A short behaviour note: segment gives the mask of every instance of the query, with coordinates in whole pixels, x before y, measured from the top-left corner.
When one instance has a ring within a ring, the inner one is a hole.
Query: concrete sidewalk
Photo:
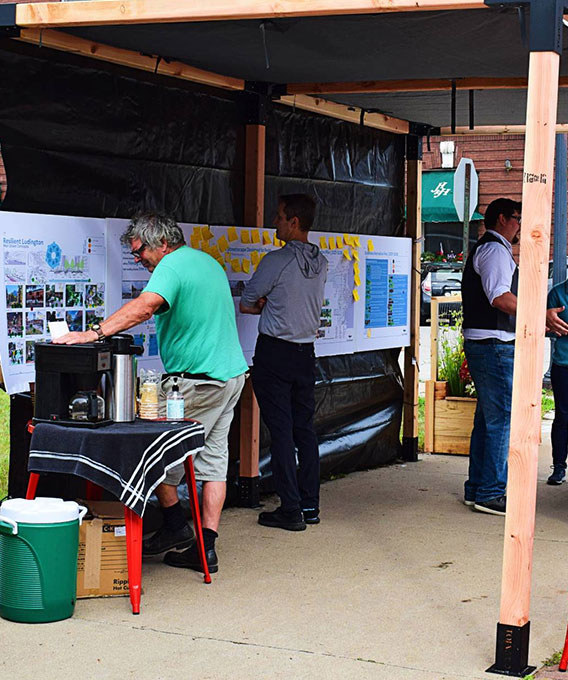
[[[0,620],[0,669],[3,679],[93,678],[150,680],[207,679],[300,679],[455,680],[498,677],[483,673],[493,661],[499,605],[504,519],[471,511],[460,502],[468,461],[464,456],[425,456],[420,462],[353,474],[322,486],[322,523],[298,534],[258,526],[253,510],[233,509],[224,512],[219,543],[220,570],[208,587],[195,572],[172,569],[157,561],[144,562],[142,615],[131,616],[127,598],[79,600],[73,619],[46,625],[22,625]],[[568,486],[548,487],[545,483],[550,462],[549,421],[545,423],[540,463],[532,597],[530,662],[536,665],[562,647],[568,616],[567,524]]]

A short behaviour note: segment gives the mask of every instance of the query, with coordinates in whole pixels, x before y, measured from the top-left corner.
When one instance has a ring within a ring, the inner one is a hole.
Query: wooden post
[[[527,664],[530,623],[529,616],[536,495],[538,450],[541,422],[542,359],[544,347],[545,318],[552,198],[552,187],[559,65],[559,53],[530,51],[523,186],[522,233],[521,242],[510,443],[500,615],[497,630],[496,662],[488,671],[520,676],[532,672]]]
[[[422,137],[407,136],[407,206],[406,235],[413,239],[410,291],[411,297],[410,322],[410,346],[405,348],[404,367],[404,389],[403,440],[402,457],[408,461],[418,461],[418,391],[419,369],[420,313],[420,271],[422,224],[421,217],[422,179]]]
[[[249,378],[246,382],[240,399],[240,459],[239,482],[239,504],[246,507],[257,507],[259,503],[259,439],[260,417],[258,404]],[[245,153],[244,221],[246,226],[257,227],[264,227],[264,188],[265,166],[265,125],[257,124],[246,124]]]

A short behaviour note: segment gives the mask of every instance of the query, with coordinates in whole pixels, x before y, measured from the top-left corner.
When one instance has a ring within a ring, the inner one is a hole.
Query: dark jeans
[[[566,469],[566,464],[568,449],[568,367],[553,363],[551,369],[551,380],[554,397],[555,407],[555,414],[551,433],[553,464],[562,466]]]
[[[262,334],[258,337],[253,360],[252,381],[262,417],[270,432],[271,440],[271,465],[275,490],[281,500],[282,509],[286,511],[319,507],[319,450],[313,423],[315,404],[314,396],[315,376],[315,358],[313,344],[303,344],[291,343]],[[298,451],[299,470],[296,463],[296,446]]]
[[[513,375],[514,345],[501,343],[485,344],[465,339],[464,347],[469,369],[477,392],[477,403],[470,445],[469,476],[465,484],[465,499],[480,502],[485,502],[504,495],[506,490]]]

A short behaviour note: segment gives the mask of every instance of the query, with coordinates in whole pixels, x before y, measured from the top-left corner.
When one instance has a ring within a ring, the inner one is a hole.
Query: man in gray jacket
[[[282,249],[269,253],[263,258],[241,297],[240,309],[242,313],[260,314],[259,331],[253,362],[252,380],[262,417],[271,434],[271,466],[275,490],[282,503],[274,512],[261,512],[258,520],[261,525],[297,531],[306,529],[306,523],[319,524],[319,455],[317,439],[313,426],[315,373],[314,341],[319,327],[327,270],[327,261],[317,246],[308,242],[308,234],[315,218],[315,201],[305,193],[279,196],[278,211],[273,224],[278,238],[287,243]],[[296,467],[296,447],[298,451],[299,470]]]

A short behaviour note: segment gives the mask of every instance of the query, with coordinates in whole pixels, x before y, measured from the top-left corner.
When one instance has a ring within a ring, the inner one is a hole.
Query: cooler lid
[[[65,501],[59,498],[40,497],[32,500],[28,500],[20,498],[5,500],[0,507],[0,515],[21,523],[40,524],[50,524],[61,523],[76,520],[84,515],[83,508],[73,501]]]

